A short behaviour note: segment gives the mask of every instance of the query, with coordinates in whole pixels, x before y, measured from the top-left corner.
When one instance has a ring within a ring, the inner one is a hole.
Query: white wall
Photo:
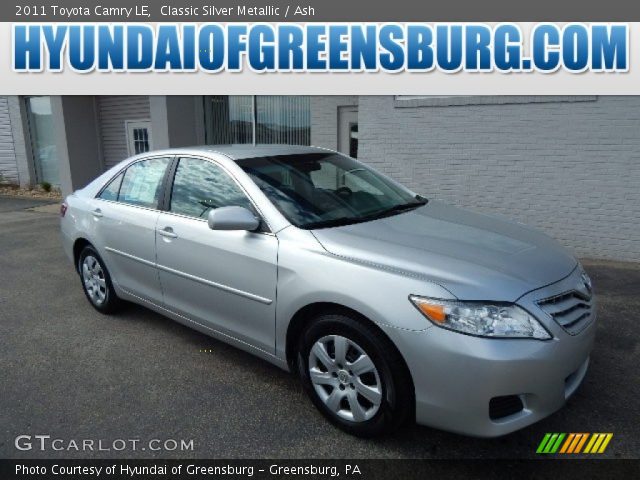
[[[17,164],[10,114],[9,97],[5,96],[0,96],[0,180],[9,183],[19,183],[18,165]]]
[[[502,104],[509,97],[488,97],[483,105],[397,107],[403,103],[390,96],[364,96],[359,98],[359,157],[425,196],[479,211],[497,213],[542,229],[582,257],[640,261],[640,97],[594,97],[588,101],[553,101],[537,98],[535,103]]]

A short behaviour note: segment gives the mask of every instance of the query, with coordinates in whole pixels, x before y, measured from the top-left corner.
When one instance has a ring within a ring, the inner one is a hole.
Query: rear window
[[[124,174],[125,173],[121,173],[111,181],[102,191],[99,195],[99,198],[112,201],[117,201],[120,188]]]
[[[164,176],[167,168],[171,161],[171,158],[152,158],[154,159],[145,160],[134,163],[128,167],[125,171],[114,178],[101,192],[98,197],[105,200],[117,201],[123,203],[151,208],[157,208],[160,198]]]

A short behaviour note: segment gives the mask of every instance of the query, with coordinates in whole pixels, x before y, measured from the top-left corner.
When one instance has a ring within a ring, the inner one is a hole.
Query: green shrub
[[[47,182],[41,182],[40,185],[45,192],[50,192],[52,188],[52,187],[51,183]]]

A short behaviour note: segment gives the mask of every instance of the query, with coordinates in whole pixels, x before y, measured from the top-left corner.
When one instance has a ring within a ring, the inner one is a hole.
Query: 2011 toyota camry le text
[[[64,248],[78,271],[87,300],[100,312],[112,314],[123,300],[139,303],[193,328],[244,349],[297,374],[314,404],[331,422],[353,435],[370,436],[393,430],[408,421],[473,436],[498,437],[531,424],[559,409],[578,387],[586,374],[595,334],[595,303],[590,279],[574,257],[549,237],[531,228],[493,216],[465,211],[421,196],[352,158],[319,147],[230,145],[186,148],[144,153],[125,160],[67,198],[60,208]]]

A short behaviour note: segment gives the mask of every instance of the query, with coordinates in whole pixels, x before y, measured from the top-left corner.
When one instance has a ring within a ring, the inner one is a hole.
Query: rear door
[[[270,353],[275,353],[275,311],[278,239],[265,229],[258,232],[236,231],[212,231],[206,221],[209,210],[226,206],[243,206],[256,212],[250,200],[242,188],[221,165],[206,159],[183,157],[177,164],[165,212],[161,213],[157,225],[157,262],[166,308],[215,330],[231,336]]]
[[[93,203],[92,217],[95,224],[96,236],[100,241],[100,251],[115,283],[121,288],[131,294],[158,304],[162,303],[162,294],[155,262],[156,225],[160,214],[158,208],[161,198],[166,171],[171,162],[171,157],[156,157],[135,162],[113,179],[111,183],[105,187]]]

